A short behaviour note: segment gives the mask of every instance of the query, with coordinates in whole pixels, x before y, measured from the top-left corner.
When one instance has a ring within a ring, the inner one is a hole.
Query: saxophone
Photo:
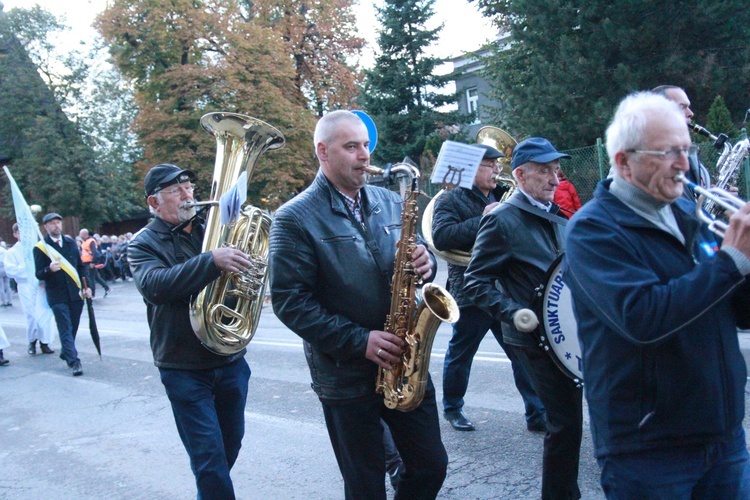
[[[726,134],[714,135],[706,129],[695,123],[690,123],[690,129],[715,141],[715,147],[720,148],[724,148],[716,164],[717,176],[716,183],[711,187],[723,190],[727,190],[728,187],[735,184],[745,160],[750,152],[750,140],[747,138],[742,139],[732,146],[727,140]],[[719,216],[725,209],[709,198],[703,206],[704,210],[713,217]]]
[[[421,279],[411,266],[411,255],[417,245],[417,230],[418,208],[417,204],[419,171],[411,165],[401,163],[390,169],[393,175],[405,174],[410,179],[411,189],[406,191],[402,215],[401,237],[398,243],[391,289],[392,294],[390,311],[383,330],[396,335],[404,342],[402,358],[390,371],[380,367],[376,387],[376,393],[383,394],[386,407],[406,412],[416,409],[423,400],[428,378],[431,349],[437,329],[441,322],[455,323],[459,317],[458,307],[452,296],[441,286],[432,283],[423,285],[421,301],[417,301],[417,289]],[[368,167],[368,172],[377,174],[383,171],[375,167]]]
[[[258,208],[245,203],[236,219],[223,227],[218,209],[210,210],[206,223],[202,252],[207,252],[223,246],[231,246],[247,253],[251,261],[251,269],[242,273],[223,272],[218,279],[210,283],[191,301],[190,308],[191,325],[196,335],[205,347],[216,354],[227,356],[241,351],[249,343],[257,328],[264,300],[264,290],[268,274],[268,250],[271,219]],[[265,151],[282,148],[286,139],[277,129],[260,120],[248,116],[232,113],[216,112],[204,115],[201,120],[202,127],[214,136],[217,142],[217,150],[211,192],[211,201],[194,203],[194,205],[218,205],[218,200],[231,189],[244,170],[248,179],[257,160]]]

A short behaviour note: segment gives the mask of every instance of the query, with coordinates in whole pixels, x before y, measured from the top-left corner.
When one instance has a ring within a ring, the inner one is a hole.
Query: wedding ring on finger
[[[376,356],[380,358],[381,357],[381,353],[383,349],[382,348],[378,350],[376,354]]]

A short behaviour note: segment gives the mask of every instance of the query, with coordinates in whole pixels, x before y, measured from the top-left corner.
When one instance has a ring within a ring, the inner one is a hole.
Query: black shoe
[[[82,367],[80,361],[77,361],[72,367],[72,372],[73,376],[79,376],[83,374],[83,372]]]
[[[0,366],[3,366],[9,364],[9,360],[5,359],[3,355],[3,351],[4,350],[0,349]]]
[[[108,289],[105,289],[104,298],[106,298],[110,292],[110,288],[106,288]]]
[[[42,343],[40,341],[40,348],[42,353],[45,354],[53,354],[55,351],[48,346],[48,344]]]
[[[444,416],[450,423],[455,430],[462,431],[471,431],[475,430],[475,427],[468,419],[463,413],[460,409],[459,410],[449,411],[444,411]]]
[[[527,430],[531,432],[546,433],[548,429],[545,419],[538,419],[538,420],[527,422]]]
[[[35,355],[36,353],[36,341],[34,341],[30,343],[29,344],[27,351],[29,355]]]

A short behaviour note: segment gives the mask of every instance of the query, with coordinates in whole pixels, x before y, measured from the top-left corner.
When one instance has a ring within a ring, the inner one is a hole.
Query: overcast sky
[[[462,53],[475,50],[495,36],[495,31],[487,20],[479,14],[474,4],[470,4],[465,0],[437,0],[435,4],[435,13],[430,28],[445,23],[439,41],[433,48],[431,55],[444,58],[454,57]],[[91,25],[96,15],[106,7],[108,0],[0,0],[5,6],[6,11],[16,7],[28,7],[37,4],[59,17],[65,16],[64,23],[74,28],[65,34],[61,43],[73,47],[82,40],[91,40],[95,34]],[[374,4],[382,5],[382,0],[361,0],[357,10],[360,35],[367,39],[369,47],[362,62],[363,66],[372,64],[372,52],[377,46],[376,37],[378,26],[375,16]]]

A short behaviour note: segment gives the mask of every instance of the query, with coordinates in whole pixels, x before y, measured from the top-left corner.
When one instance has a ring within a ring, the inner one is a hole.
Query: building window
[[[475,119],[473,123],[478,123],[480,122],[478,110],[478,91],[477,87],[471,87],[466,90],[467,108],[467,113],[475,113]]]

